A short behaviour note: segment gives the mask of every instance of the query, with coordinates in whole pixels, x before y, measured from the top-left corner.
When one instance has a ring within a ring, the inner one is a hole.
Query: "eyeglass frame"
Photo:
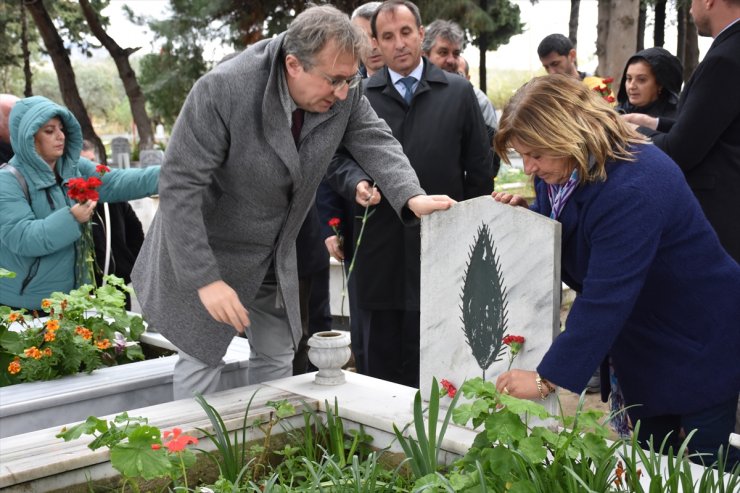
[[[353,76],[349,78],[345,79],[337,79],[330,76],[321,70],[316,67],[311,67],[314,69],[328,82],[335,91],[343,88],[345,84],[351,89],[358,87],[362,80],[362,75],[359,71]]]

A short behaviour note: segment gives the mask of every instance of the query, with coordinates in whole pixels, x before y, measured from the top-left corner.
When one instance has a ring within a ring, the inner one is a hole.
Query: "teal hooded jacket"
[[[0,279],[0,304],[32,310],[41,308],[41,301],[55,291],[67,292],[88,281],[76,278],[77,244],[82,236],[82,225],[76,221],[69,208],[75,203],[67,195],[66,184],[71,178],[97,176],[95,163],[80,157],[83,137],[80,125],[70,111],[43,97],[35,96],[18,101],[11,111],[9,125],[12,146],[15,156],[9,161],[24,177],[28,187],[30,203],[15,176],[7,170],[0,170],[0,266],[15,273],[17,277]],[[159,166],[140,169],[112,170],[102,177],[102,186],[98,189],[101,202],[121,202],[145,197],[157,193],[159,170]],[[39,129],[54,116],[60,118],[64,127],[65,139],[64,152],[55,165],[60,182],[51,168],[37,153],[34,138]]]

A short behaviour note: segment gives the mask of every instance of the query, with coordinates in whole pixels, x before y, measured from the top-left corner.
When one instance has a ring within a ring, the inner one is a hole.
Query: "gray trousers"
[[[244,385],[250,385],[291,376],[293,359],[295,352],[294,341],[282,298],[278,299],[279,294],[275,281],[266,280],[261,286],[254,300],[248,308],[250,324],[246,331],[250,346],[250,355],[248,371],[248,380]],[[217,367],[213,367],[181,351],[174,370],[173,381],[173,395],[175,400],[192,397],[195,392],[207,394],[226,389],[221,383],[221,375],[224,365],[223,360]]]

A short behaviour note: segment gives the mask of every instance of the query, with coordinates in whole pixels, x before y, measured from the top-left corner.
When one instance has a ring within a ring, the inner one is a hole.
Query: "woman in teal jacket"
[[[27,189],[23,187],[22,182],[7,169],[0,170],[0,267],[16,273],[16,278],[0,278],[0,304],[31,310],[40,309],[42,300],[55,291],[67,292],[88,280],[76,278],[77,247],[82,235],[82,225],[90,219],[97,202],[89,201],[84,204],[78,204],[67,196],[67,183],[71,178],[97,176],[95,163],[80,157],[83,139],[80,125],[70,111],[43,97],[36,96],[17,101],[10,115],[9,125],[12,147],[16,155],[8,162],[23,176]],[[99,192],[101,202],[115,202],[133,200],[157,193],[159,166],[141,169],[113,170],[103,176]]]

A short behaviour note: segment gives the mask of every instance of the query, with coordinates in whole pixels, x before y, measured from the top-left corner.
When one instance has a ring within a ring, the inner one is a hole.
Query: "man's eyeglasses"
[[[345,84],[351,89],[356,88],[360,83],[362,79],[362,76],[359,72],[353,76],[349,78],[345,79],[337,79],[332,77],[315,67],[313,68],[331,85],[334,90],[338,90],[343,88]]]

